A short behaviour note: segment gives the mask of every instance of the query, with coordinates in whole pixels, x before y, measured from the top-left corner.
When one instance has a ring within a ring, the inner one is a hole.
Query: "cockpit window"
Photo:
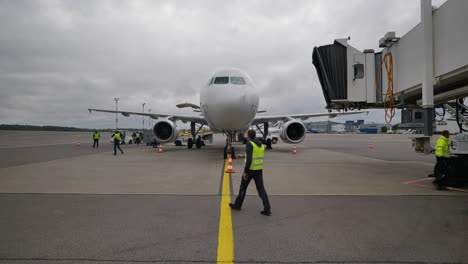
[[[229,83],[229,77],[216,77],[214,81],[214,84],[225,84]]]
[[[246,83],[243,77],[230,77],[230,83],[233,84],[241,85],[245,85]]]
[[[215,78],[213,76],[209,81],[208,85],[209,85],[213,84],[213,82]]]

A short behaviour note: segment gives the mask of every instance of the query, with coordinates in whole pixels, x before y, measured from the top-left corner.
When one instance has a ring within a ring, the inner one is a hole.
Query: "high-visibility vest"
[[[262,144],[259,148],[255,142],[251,141],[249,141],[252,146],[253,146],[252,157],[252,162],[249,168],[249,170],[262,170],[263,168],[263,159],[264,155],[265,145]],[[244,160],[246,163],[246,158]],[[245,157],[247,156],[246,154]]]
[[[450,152],[449,148],[450,140],[444,136],[443,135],[437,140],[436,144],[435,149],[436,147],[435,154],[436,156],[441,157],[450,157]]]
[[[140,139],[140,133],[137,132],[135,137],[138,139],[139,137]]]
[[[98,133],[94,133],[93,136],[94,139],[99,139],[100,138],[100,134]]]
[[[117,133],[114,133],[114,139],[120,141],[122,140],[121,135],[118,131]]]

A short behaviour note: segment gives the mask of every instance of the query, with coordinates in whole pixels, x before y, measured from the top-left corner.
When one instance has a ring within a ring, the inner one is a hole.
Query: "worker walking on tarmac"
[[[450,151],[449,147],[450,143],[450,138],[449,140],[450,134],[448,130],[444,130],[439,138],[436,143],[435,149],[436,161],[437,159],[434,169],[435,180],[433,181],[433,185],[439,190],[446,190],[447,173],[448,173],[450,166]]]
[[[94,143],[93,144],[93,149],[94,147],[98,148],[99,146],[99,144],[100,134],[95,130],[93,134],[93,139]]]
[[[230,203],[229,205],[232,209],[239,210],[241,209],[246,193],[249,184],[252,179],[254,180],[258,193],[262,200],[264,209],[260,213],[267,216],[271,216],[271,207],[269,201],[268,196],[263,183],[263,160],[265,147],[261,141],[254,140],[256,135],[255,130],[249,130],[247,134],[248,136],[248,141],[246,144],[246,150],[245,155],[238,155],[237,158],[245,158],[245,163],[244,174],[243,172],[239,193],[234,204]]]
[[[122,154],[123,154],[123,152],[121,148],[120,147],[120,143],[122,139],[122,134],[118,131],[116,130],[112,135],[112,136],[114,139],[114,154],[112,155],[116,155],[117,148],[119,149]]]

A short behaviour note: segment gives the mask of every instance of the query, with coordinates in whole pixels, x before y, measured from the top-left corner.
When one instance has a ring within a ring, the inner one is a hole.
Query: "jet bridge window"
[[[230,77],[230,83],[232,84],[241,85],[245,85],[246,83],[243,77]]]
[[[364,77],[364,65],[360,63],[358,63],[353,65],[354,72],[354,76],[353,80],[359,79],[363,79]]]
[[[229,77],[216,77],[214,81],[214,84],[228,84],[229,82]]]

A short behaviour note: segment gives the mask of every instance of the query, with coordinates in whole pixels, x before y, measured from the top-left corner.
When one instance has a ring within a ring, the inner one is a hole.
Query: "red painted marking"
[[[457,191],[459,192],[468,193],[468,190],[466,190],[450,187],[446,187],[450,190]]]
[[[418,184],[408,184],[406,185],[417,186],[427,188],[435,188],[433,186]]]
[[[408,185],[421,187],[428,188],[435,188],[432,186],[428,185],[418,184],[418,182],[426,181],[431,180],[433,179],[431,178],[422,178],[424,179],[412,180],[414,181],[400,182],[403,184]],[[459,192],[468,193],[468,190],[461,189],[450,187],[448,187],[446,188],[452,191],[456,191]]]
[[[431,180],[431,178],[422,178],[424,179],[420,179],[411,181],[402,182],[402,184],[408,184],[406,185],[410,184],[423,181]]]

